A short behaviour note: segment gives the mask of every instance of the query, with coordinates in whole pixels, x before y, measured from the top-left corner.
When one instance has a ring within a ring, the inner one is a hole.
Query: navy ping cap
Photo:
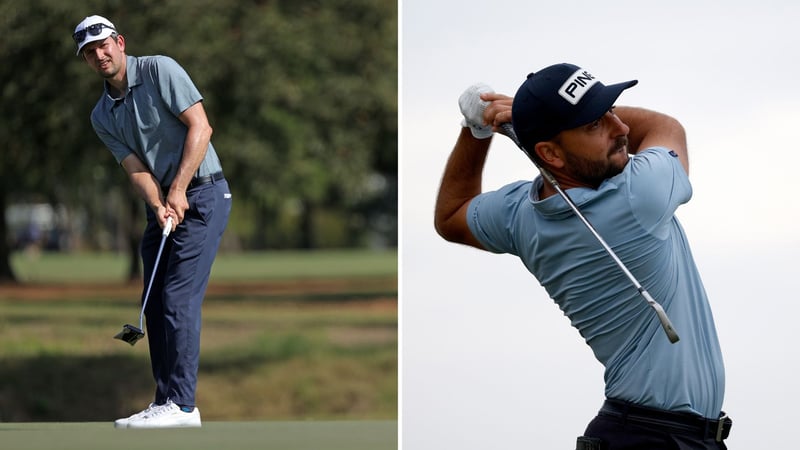
[[[531,149],[539,142],[550,140],[562,131],[585,125],[603,116],[614,104],[622,91],[637,84],[636,80],[606,86],[585,69],[572,64],[563,63],[546,67],[538,72],[529,74],[526,80],[520,87],[514,97],[512,108],[512,124],[517,137],[526,149]]]

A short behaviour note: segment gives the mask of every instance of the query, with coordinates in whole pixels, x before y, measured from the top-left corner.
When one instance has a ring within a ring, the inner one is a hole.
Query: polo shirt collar
[[[137,62],[138,58],[134,56],[126,55],[126,74],[128,85],[128,92],[134,87],[142,83]],[[107,81],[104,81],[105,98],[112,103],[112,104],[123,97],[116,98],[111,95],[109,91],[109,85]]]
[[[573,214],[572,209],[562,197],[558,194],[553,195],[543,200],[539,198],[539,192],[543,185],[544,181],[540,174],[533,181],[530,186],[529,196],[529,200],[535,209],[545,216],[561,219],[565,218]],[[608,179],[604,180],[596,190],[591,188],[581,187],[567,189],[566,192],[577,206],[579,207],[593,201],[609,192],[616,190],[624,181],[628,175],[630,161],[620,174]]]

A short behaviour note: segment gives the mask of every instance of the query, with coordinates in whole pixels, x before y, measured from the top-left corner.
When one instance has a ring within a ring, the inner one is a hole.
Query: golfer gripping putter
[[[145,336],[143,325],[143,319],[148,299],[160,260],[165,243],[168,236],[171,231],[173,220],[171,215],[167,220],[163,229],[162,237],[146,292],[144,297],[139,319],[139,327],[129,324],[124,325],[122,330],[113,337],[128,343],[132,346]]]
[[[657,302],[639,282],[586,218],[569,196],[561,187],[557,180],[545,168],[540,165],[518,139],[511,123],[506,123],[501,126],[504,132],[526,155],[533,163],[542,175],[545,180],[549,182],[593,235],[646,301],[654,310],[670,342],[675,344],[679,339],[679,337],[666,313],[661,305]]]

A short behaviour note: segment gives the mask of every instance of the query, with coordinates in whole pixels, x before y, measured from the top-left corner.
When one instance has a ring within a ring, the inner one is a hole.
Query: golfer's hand
[[[185,191],[173,188],[171,188],[168,193],[166,200],[166,205],[174,217],[174,227],[183,222],[186,210],[188,210],[189,206]]]
[[[172,226],[170,232],[174,231],[176,227],[176,223],[175,214],[172,210],[165,205],[157,207],[156,216],[159,227],[162,231],[166,225],[168,217],[173,217]]]
[[[513,98],[503,94],[495,93],[484,93],[479,96],[481,100],[488,103],[483,112],[483,119],[484,123],[491,124],[494,132],[503,132],[501,125],[505,123],[510,123],[512,119],[512,110]]]
[[[461,95],[458,102],[463,116],[462,127],[468,127],[473,135],[476,139],[487,139],[493,135],[492,126],[488,123],[484,121],[484,113],[485,109],[488,105],[487,101],[482,100],[481,95],[493,92],[492,88],[483,83],[477,83],[467,88]]]

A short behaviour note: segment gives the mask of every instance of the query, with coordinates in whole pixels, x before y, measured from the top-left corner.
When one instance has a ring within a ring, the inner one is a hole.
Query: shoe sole
[[[198,412],[196,422],[191,420],[184,422],[180,421],[174,422],[169,422],[162,424],[155,422],[148,422],[148,419],[132,420],[127,423],[127,428],[132,429],[146,429],[169,428],[199,428],[203,425]]]
[[[149,407],[144,410],[131,416],[122,418],[115,420],[114,425],[115,428],[129,428],[129,423],[133,420],[137,420],[143,417],[146,417],[149,412],[155,407],[154,403],[151,403]],[[140,417],[135,417],[137,416],[142,416]]]
[[[134,429],[152,429],[175,428],[201,428],[203,424],[174,424],[160,425],[154,424],[140,425],[134,424],[133,426],[129,425],[125,428]]]

